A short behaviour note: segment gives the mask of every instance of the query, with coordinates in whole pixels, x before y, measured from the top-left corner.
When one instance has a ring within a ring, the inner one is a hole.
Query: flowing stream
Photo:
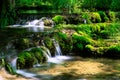
[[[45,47],[45,45],[43,42],[44,46],[41,46],[41,50],[42,49],[44,54],[48,59],[47,60],[47,64],[45,65],[39,64],[37,61],[35,65],[33,65],[33,68],[37,68],[35,67],[39,68],[44,67],[42,66],[47,67],[48,67],[52,65],[53,64],[57,64],[55,65],[61,64],[66,60],[72,59],[70,58],[72,57],[64,56],[62,55],[62,51],[61,50],[58,42],[54,39],[53,40],[52,38],[55,49],[55,55],[56,56],[52,57],[49,49]],[[16,73],[21,75],[27,78],[29,78],[34,80],[38,80],[40,79],[35,77],[37,76],[42,76],[42,72],[41,74],[37,74],[32,72],[30,72],[26,69],[22,70],[17,69],[17,65],[16,67],[18,57],[16,56],[18,55],[14,56],[13,60],[12,58],[10,63],[12,67],[16,72]],[[7,49],[9,48],[10,50],[10,44],[9,46],[8,44]],[[40,47],[39,45],[38,47]],[[29,48],[28,50],[30,50]]]
[[[22,23],[17,23],[14,25],[7,26],[10,28],[24,28],[28,30],[30,32],[43,32],[45,28],[45,24],[44,20],[51,22],[50,23],[49,27],[50,25],[50,27],[54,27],[54,22],[52,21],[53,20],[45,17],[43,17],[39,19],[29,20],[25,21],[27,20],[18,20]]]

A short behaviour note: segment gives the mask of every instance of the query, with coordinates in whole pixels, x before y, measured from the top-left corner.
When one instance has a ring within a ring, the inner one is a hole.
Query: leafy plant
[[[106,14],[105,12],[101,11],[97,12],[100,14],[101,20],[102,22],[106,22],[110,20],[109,19]]]
[[[63,23],[63,16],[59,15],[57,15],[53,17],[52,20],[57,24]]]
[[[114,22],[116,17],[114,16],[116,16],[115,13],[115,12],[110,11],[109,14],[108,14],[111,21]]]
[[[99,14],[100,13],[94,12],[92,13],[91,14],[91,20],[93,23],[97,23],[101,22],[101,18]]]

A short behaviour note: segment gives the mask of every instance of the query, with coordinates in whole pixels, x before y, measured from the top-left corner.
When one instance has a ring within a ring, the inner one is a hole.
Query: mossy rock
[[[35,57],[37,59],[38,63],[42,63],[46,62],[47,58],[44,54],[42,49],[40,47],[38,48],[34,48],[29,51],[32,52],[32,53]]]
[[[63,16],[59,15],[57,15],[53,17],[52,20],[57,24],[63,23]]]
[[[17,63],[17,67],[21,69],[26,68],[30,68],[34,66],[32,65],[34,65],[36,60],[33,54],[29,51],[25,51],[20,53],[19,52]]]
[[[31,44],[30,39],[26,38],[21,38],[15,41],[14,42],[15,48],[21,50],[25,49],[30,47],[30,42]]]
[[[58,41],[59,44],[63,53],[63,55],[67,55],[67,53],[70,53],[72,51],[73,47],[72,37],[70,37],[66,34],[61,32],[57,32],[55,36],[54,37],[56,41]]]
[[[53,56],[54,56],[55,50],[55,49],[52,38],[51,38],[47,36],[47,37],[44,38],[44,41],[45,45],[50,51],[52,55]]]

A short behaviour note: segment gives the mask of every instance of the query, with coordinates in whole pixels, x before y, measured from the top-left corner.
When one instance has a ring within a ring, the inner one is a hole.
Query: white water
[[[24,22],[22,22],[23,24],[22,25],[18,22],[17,24],[8,26],[8,27],[15,28],[24,28],[31,32],[40,32],[44,31],[45,26],[44,25],[44,20],[47,20],[51,22],[51,23],[50,27],[54,27],[54,23],[51,19],[43,17],[44,18],[39,19],[35,19],[31,21],[29,20],[26,21],[26,23],[23,19]]]
[[[53,43],[55,47],[56,51],[55,52],[55,56],[62,56],[62,52],[59,44],[55,39],[51,39],[53,40]]]
[[[34,80],[38,80],[38,79],[34,77],[37,76],[37,74],[30,73],[25,71],[26,70],[17,70],[17,66],[15,65],[17,65],[17,61],[18,57],[14,58],[11,62],[11,66],[16,72],[16,73],[21,75],[27,78],[30,78]],[[34,65],[37,66],[41,66],[38,64]]]
[[[16,71],[17,70],[17,66],[15,65],[17,65],[17,61],[18,57],[14,58],[11,62],[11,65],[14,70]]]
[[[49,49],[44,46],[38,46],[39,49],[40,47],[43,51],[44,55],[49,59],[47,61],[49,65],[49,63],[61,64],[63,61],[71,59],[72,58],[68,56],[64,56],[63,57],[62,52],[60,48],[59,43],[54,39],[53,38],[53,42],[56,52],[54,57],[52,57],[50,52]],[[13,58],[15,59],[12,59],[11,63],[12,67],[16,72],[17,73],[27,78],[29,78],[35,80],[40,80],[34,77],[39,76],[38,74],[27,72],[27,70],[17,70],[17,65],[16,67],[17,61],[17,57]],[[43,66],[37,62],[39,61],[37,61],[35,65],[32,66],[34,67],[38,67]]]
[[[72,58],[68,56],[63,56],[62,53],[59,43],[54,39],[53,40],[52,38],[55,49],[55,55],[56,56],[52,57],[48,55],[49,57],[48,58],[48,62],[53,63],[59,64],[63,62],[64,60],[68,60]],[[49,50],[50,49],[46,49],[49,51],[46,51],[50,54],[51,54]]]

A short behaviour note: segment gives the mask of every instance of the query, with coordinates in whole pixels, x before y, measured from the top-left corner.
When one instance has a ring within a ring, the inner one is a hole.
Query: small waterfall
[[[15,65],[17,65],[17,61],[18,57],[15,57],[11,62],[11,67],[14,68],[12,69],[16,71],[17,70],[17,66]]]
[[[31,20],[31,18],[26,20],[19,19],[19,21],[17,21],[16,25],[11,25],[7,27],[16,28],[24,28],[29,31],[32,32],[43,32],[45,28],[45,26],[54,27],[54,21],[51,21],[53,20],[45,17],[40,18],[42,19],[37,19]],[[49,23],[47,23],[48,20]]]
[[[62,52],[59,44],[55,39],[51,39],[53,40],[53,43],[55,47],[56,51],[55,52],[55,56],[62,56]]]

